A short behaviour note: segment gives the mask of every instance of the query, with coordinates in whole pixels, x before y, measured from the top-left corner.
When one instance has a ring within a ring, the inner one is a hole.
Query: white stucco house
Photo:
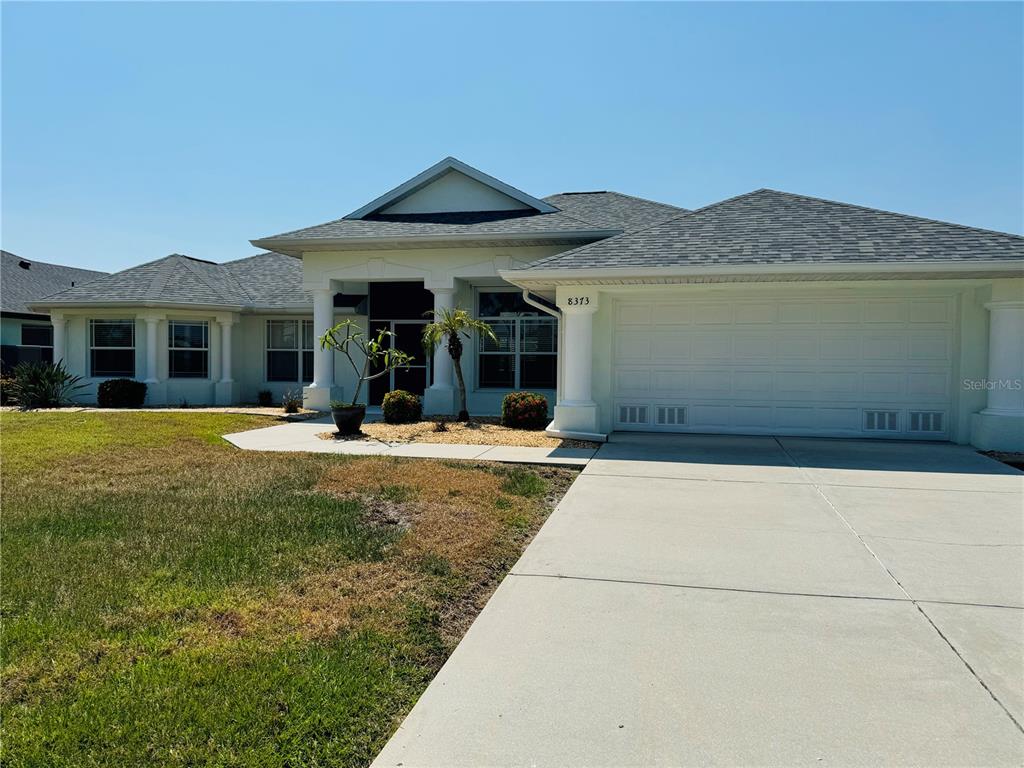
[[[497,414],[503,394],[519,388],[543,392],[554,405],[551,434],[599,439],[616,430],[932,439],[1010,450],[1024,450],[1024,237],[763,189],[690,211],[613,192],[584,192],[535,197],[449,157],[341,219],[251,241],[265,253],[221,265],[174,255],[36,300],[32,308],[52,317],[54,356],[94,384],[108,376],[131,376],[147,381],[152,404],[253,402],[259,390],[303,389],[306,405],[322,409],[354,386],[345,361],[317,348],[316,337],[344,316],[367,328],[394,330],[397,344],[416,355],[416,365],[383,378],[368,392],[371,406],[391,387],[423,393],[426,413],[451,413],[455,407],[452,366],[444,353],[428,360],[418,344],[425,311],[460,306],[493,324],[500,343],[469,343],[463,364],[474,414]]]

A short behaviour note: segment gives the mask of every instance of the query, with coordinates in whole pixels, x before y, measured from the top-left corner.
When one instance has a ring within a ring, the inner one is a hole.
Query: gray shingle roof
[[[23,259],[6,251],[0,251],[0,311],[18,313],[31,313],[29,306],[32,302],[42,297],[73,286],[86,283],[106,275],[107,273]],[[21,264],[28,264],[28,269],[24,268]]]
[[[738,265],[879,263],[1024,260],[1024,237],[766,189],[761,189],[656,223],[652,226],[583,246],[528,264],[519,270],[670,267]]]
[[[302,266],[299,260],[277,253],[264,253],[221,265],[176,254],[128,269],[46,297],[37,304],[46,305],[86,303],[207,305],[231,307],[287,308],[312,305],[312,296],[301,290]]]
[[[679,213],[685,209],[613,192],[586,192],[554,195],[543,199],[561,210],[551,213],[542,213],[531,210],[414,214],[373,214],[361,219],[341,219],[256,240],[252,243],[262,246],[272,246],[276,240],[293,241],[356,238],[396,238],[422,236],[520,235],[581,232],[600,230],[629,231]]]

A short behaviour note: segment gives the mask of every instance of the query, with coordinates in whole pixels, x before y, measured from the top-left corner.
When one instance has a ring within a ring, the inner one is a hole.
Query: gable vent
[[[910,423],[909,430],[913,432],[925,432],[940,433],[944,431],[944,412],[934,411],[909,411],[909,420]]]
[[[685,425],[686,421],[686,408],[683,406],[656,406],[655,411],[655,421],[657,425],[664,426],[676,426]]]
[[[648,424],[648,407],[645,405],[621,405],[618,410],[619,414],[618,420],[620,424]]]
[[[864,427],[865,431],[875,431],[896,432],[899,428],[899,411],[869,410],[865,412],[865,422]]]

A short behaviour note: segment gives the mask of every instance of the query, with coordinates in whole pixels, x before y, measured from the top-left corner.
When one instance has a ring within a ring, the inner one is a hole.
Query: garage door
[[[831,299],[617,301],[614,310],[616,322],[613,369],[614,427],[619,430],[922,438],[949,439],[956,302],[952,296],[927,298]]]

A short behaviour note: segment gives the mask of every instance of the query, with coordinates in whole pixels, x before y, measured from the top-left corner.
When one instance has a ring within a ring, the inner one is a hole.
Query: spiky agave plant
[[[461,359],[463,352],[463,344],[462,337],[470,338],[472,331],[497,343],[499,342],[489,323],[473,318],[465,309],[443,309],[437,312],[427,312],[424,316],[433,317],[433,321],[424,326],[422,339],[424,348],[428,353],[433,353],[442,343],[446,343],[448,353],[452,360],[459,388],[460,400],[460,408],[457,419],[466,423],[469,419],[466,388],[461,366]]]

